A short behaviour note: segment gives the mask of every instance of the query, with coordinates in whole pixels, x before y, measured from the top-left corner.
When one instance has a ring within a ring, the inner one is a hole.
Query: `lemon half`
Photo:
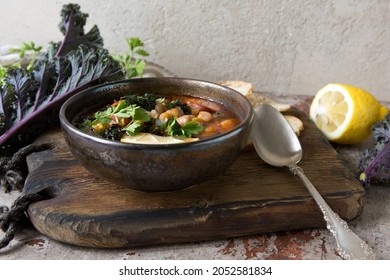
[[[353,144],[358,143],[368,138],[371,134],[372,125],[383,119],[388,112],[388,109],[377,101],[375,97],[365,90],[350,85],[333,83],[327,85],[318,91],[312,102],[310,109],[310,118],[330,141],[341,144]]]
[[[138,133],[138,134],[134,136],[126,135],[121,138],[121,142],[125,143],[142,144],[177,144],[196,141],[200,140],[197,138],[182,138],[167,136],[160,136],[149,133]]]

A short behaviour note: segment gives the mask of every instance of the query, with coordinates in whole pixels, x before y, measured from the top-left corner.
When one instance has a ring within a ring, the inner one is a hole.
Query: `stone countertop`
[[[32,259],[36,260],[40,259],[83,260],[90,259],[95,260],[99,259],[108,260],[154,260],[158,259],[173,260],[204,260],[211,259],[226,260],[261,259],[304,260],[341,259],[335,250],[336,242],[330,233],[325,229],[309,229],[256,235],[252,236],[212,241],[122,249],[97,249],[77,247],[58,242],[41,234],[30,225],[28,225],[18,233],[8,246],[0,250],[0,259],[15,259],[25,260]],[[361,215],[349,224],[352,230],[372,247],[377,255],[378,259],[390,260],[390,210],[388,206],[390,202],[390,189],[386,186],[372,186],[367,189],[365,205]],[[350,146],[334,146],[352,172],[356,172],[361,152],[373,143],[369,140],[361,144]],[[277,101],[290,104],[307,113],[311,102],[312,98],[307,96],[271,96]],[[9,205],[21,194],[18,192],[4,193],[2,189],[0,193],[1,204]],[[389,102],[384,104],[389,106]]]

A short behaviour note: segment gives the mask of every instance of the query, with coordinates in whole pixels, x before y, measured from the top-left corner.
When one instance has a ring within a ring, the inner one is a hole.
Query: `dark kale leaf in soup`
[[[179,143],[190,142],[215,136],[230,131],[240,123],[239,117],[230,109],[219,103],[204,99],[188,96],[179,96],[161,97],[149,94],[142,95],[133,95],[125,96],[102,109],[91,114],[83,118],[79,127],[85,131],[106,139],[116,140],[127,143],[160,144]]]

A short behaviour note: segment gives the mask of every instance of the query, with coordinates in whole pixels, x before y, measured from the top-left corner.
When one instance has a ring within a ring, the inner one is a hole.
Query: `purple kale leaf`
[[[58,123],[58,111],[61,105],[70,97],[86,87],[100,83],[124,78],[124,73],[119,63],[115,61],[103,47],[103,41],[96,26],[92,28],[90,32],[84,35],[84,26],[88,15],[80,12],[79,6],[75,4],[64,5],[61,12],[62,20],[60,24],[60,30],[64,33],[65,37],[63,41],[58,43],[52,43],[46,52],[39,56],[34,63],[32,73],[23,68],[8,68],[3,84],[0,88],[0,153],[13,152],[22,146],[30,143],[39,134]]]
[[[95,24],[87,34],[84,33],[84,28],[88,14],[82,13],[78,4],[69,4],[62,7],[61,14],[62,20],[59,25],[60,30],[64,36],[63,42],[58,44],[58,48],[56,50],[56,56],[62,56],[75,49],[81,44],[94,48],[99,48],[103,47],[103,41],[98,28]]]
[[[375,146],[373,148],[365,150],[362,155],[359,165],[360,174],[358,178],[362,183],[366,186],[373,184],[381,184],[390,185],[390,114],[388,114],[383,121],[380,121],[373,126],[372,131],[373,136],[376,142]]]

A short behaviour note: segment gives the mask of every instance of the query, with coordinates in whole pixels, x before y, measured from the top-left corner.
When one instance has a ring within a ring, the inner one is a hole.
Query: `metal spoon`
[[[271,165],[280,167],[284,166],[288,167],[293,174],[298,176],[303,182],[305,186],[312,196],[322,212],[327,225],[328,230],[332,233],[336,240],[338,252],[343,259],[375,259],[376,257],[371,248],[354,233],[350,229],[347,223],[338,216],[329,206],[305,175],[302,169],[296,164],[302,159],[302,149],[298,138],[289,124],[280,112],[271,106],[263,104],[255,108],[255,115],[252,130],[252,140],[255,148],[260,157],[267,163]]]

